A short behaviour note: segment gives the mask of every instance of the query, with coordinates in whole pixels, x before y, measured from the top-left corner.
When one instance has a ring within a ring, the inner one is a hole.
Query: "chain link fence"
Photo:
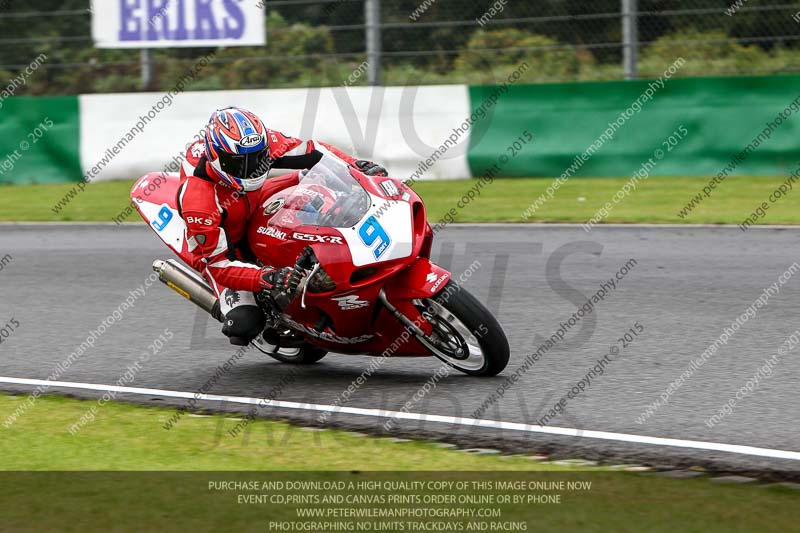
[[[458,83],[489,84],[502,79],[523,60],[530,65],[523,81],[531,83],[656,77],[679,56],[687,60],[679,75],[685,76],[778,74],[800,72],[800,3],[774,0],[543,0],[536,2],[512,0],[266,0],[267,46],[220,49],[212,64],[192,86],[196,89],[238,89],[377,84],[392,85]],[[155,50],[144,55],[134,50],[102,50],[92,47],[89,0],[39,0],[34,4],[13,0],[0,0],[0,79],[13,79],[41,54],[48,56],[38,75],[17,94],[65,94],[165,89],[209,49]],[[373,17],[366,17],[368,3],[373,2]]]

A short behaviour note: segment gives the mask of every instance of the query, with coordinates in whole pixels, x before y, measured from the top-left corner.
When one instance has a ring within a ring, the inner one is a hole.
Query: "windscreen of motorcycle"
[[[406,200],[389,200],[369,193],[351,173],[351,167],[336,157],[326,154],[313,168],[301,174],[299,184],[288,193],[283,204],[271,219],[282,228],[295,228],[302,225],[335,229],[341,235],[348,247],[354,266],[359,267],[371,264],[405,258],[411,256],[414,239],[411,205]],[[327,235],[317,241],[340,245],[344,243],[339,239]],[[295,231],[292,237],[309,240],[309,235],[300,231]],[[310,234],[316,231],[312,228],[307,230]]]
[[[351,227],[363,218],[372,205],[372,200],[369,194],[351,174],[349,165],[334,156],[325,154],[317,164],[302,175],[299,183],[286,199],[284,205],[276,214],[276,220],[287,219],[281,214],[287,214],[294,217],[302,224],[338,228]]]

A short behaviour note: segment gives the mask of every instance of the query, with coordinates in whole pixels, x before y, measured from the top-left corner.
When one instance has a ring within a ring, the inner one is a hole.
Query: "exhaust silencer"
[[[156,260],[153,264],[153,270],[159,274],[160,281],[182,296],[210,314],[214,318],[220,322],[224,320],[218,299],[208,283],[193,271],[170,258],[169,260]]]

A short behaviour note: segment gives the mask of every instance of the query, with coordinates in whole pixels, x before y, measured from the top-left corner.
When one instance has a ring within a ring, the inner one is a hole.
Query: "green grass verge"
[[[650,178],[615,206],[604,222],[627,223],[715,223],[739,224],[783,182],[784,178],[764,178],[730,177],[684,219],[676,215],[707,182],[702,178]],[[552,183],[552,179],[499,179],[482,187],[481,194],[461,210],[456,205],[462,197],[478,180],[466,180],[419,182],[414,187],[426,202],[431,223],[437,223],[454,207],[457,212],[454,218],[458,222],[524,222],[522,215],[535,199]],[[111,221],[131,202],[128,196],[132,181],[93,183],[61,213],[55,215],[51,209],[72,186],[65,185],[0,186],[0,221]],[[627,178],[570,178],[547,203],[530,218],[529,222],[564,222],[585,223],[626,183]],[[800,224],[800,211],[790,191],[788,196],[771,205],[760,224]],[[138,215],[134,214],[127,220],[138,221]]]
[[[162,427],[172,410],[111,403],[101,406],[94,420],[73,436],[66,430],[97,402],[44,396],[9,428],[0,427],[0,470],[79,470],[84,471],[167,470],[187,472],[149,473],[80,472],[76,474],[0,472],[0,510],[6,530],[81,531],[102,529],[146,531],[158,529],[204,531],[269,531],[268,520],[297,520],[296,509],[308,505],[242,504],[237,494],[261,494],[266,492],[210,490],[209,480],[330,480],[339,481],[445,479],[504,479],[510,475],[545,481],[590,480],[593,488],[584,492],[563,491],[561,504],[503,504],[501,521],[527,521],[529,531],[789,531],[796,527],[800,493],[780,487],[763,488],[714,484],[705,479],[675,480],[598,468],[582,470],[513,457],[478,456],[442,449],[425,442],[398,443],[336,431],[309,432],[282,422],[254,420],[246,437],[230,438],[226,432],[237,423],[220,415],[201,418],[186,417],[169,432]],[[25,401],[24,397],[0,395],[0,421]]]
[[[487,470],[531,470],[572,471],[572,467],[539,464],[527,459],[500,459],[453,452],[438,448],[431,443],[411,442],[401,446],[383,439],[359,437],[340,431],[310,432],[279,421],[255,420],[242,434],[232,437],[227,434],[239,422],[219,416],[197,418],[185,415],[170,431],[162,427],[174,410],[150,408],[127,404],[106,404],[99,409],[96,419],[74,435],[68,431],[96,402],[80,401],[48,395],[40,399],[8,429],[0,425],[0,470],[187,470],[191,471],[282,470],[457,470],[464,471]],[[27,397],[0,395],[0,423],[15,410]]]

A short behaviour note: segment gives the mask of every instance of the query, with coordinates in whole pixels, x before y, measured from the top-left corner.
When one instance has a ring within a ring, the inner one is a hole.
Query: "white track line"
[[[508,430],[615,441],[660,446],[697,449],[790,460],[800,461],[800,452],[711,442],[677,439],[549,426],[541,426],[493,420],[454,417],[420,413],[389,411],[374,409],[281,401],[266,401],[266,407],[330,412],[384,418],[393,418],[496,429],[504,429]],[[67,382],[8,377],[0,377],[0,383],[58,388],[77,389],[189,399],[194,398],[204,401],[224,402],[254,405],[265,400],[257,398],[217,395],[122,386]]]

